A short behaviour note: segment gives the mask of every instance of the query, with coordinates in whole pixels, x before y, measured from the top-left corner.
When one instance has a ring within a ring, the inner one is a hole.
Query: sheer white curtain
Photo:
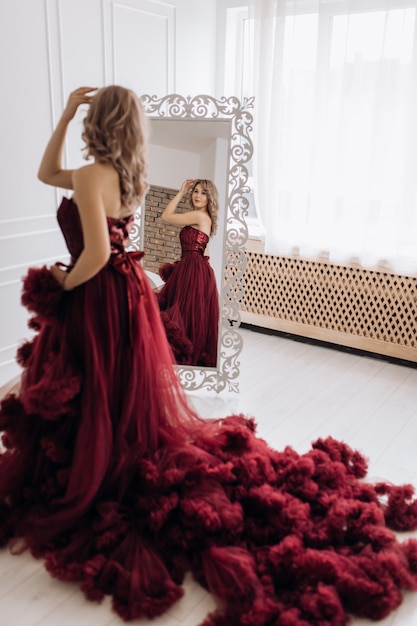
[[[258,212],[265,229],[266,252],[277,254],[298,254],[305,258],[327,258],[335,262],[358,263],[366,267],[385,268],[402,273],[417,274],[417,0],[254,0],[251,7],[254,22],[255,62],[254,190]]]

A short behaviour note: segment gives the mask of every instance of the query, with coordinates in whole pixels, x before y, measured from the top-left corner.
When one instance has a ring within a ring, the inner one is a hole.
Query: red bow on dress
[[[111,257],[109,263],[119,273],[126,276],[133,271],[137,281],[137,284],[140,296],[144,296],[145,290],[143,284],[143,279],[139,269],[138,264],[145,255],[144,251],[132,251],[128,252],[125,250],[112,247]],[[133,303],[131,289],[131,283],[127,282],[127,294],[129,314],[129,334],[130,344],[132,344],[133,334]]]

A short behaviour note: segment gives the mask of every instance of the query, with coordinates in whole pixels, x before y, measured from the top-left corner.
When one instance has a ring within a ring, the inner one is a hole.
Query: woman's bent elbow
[[[96,250],[96,253],[90,257],[88,264],[88,268],[87,272],[92,276],[98,273],[108,264],[110,257],[110,252],[101,253]]]
[[[37,176],[38,180],[46,184],[48,183],[48,180],[44,173],[43,174],[41,170],[39,170]]]
[[[106,251],[103,251],[97,258],[97,263],[100,267],[100,269],[101,269],[108,264],[109,260],[110,260],[111,254],[110,250]]]
[[[45,173],[40,170],[38,172],[37,178],[43,183],[48,185],[57,186],[55,182],[55,177],[49,174]]]

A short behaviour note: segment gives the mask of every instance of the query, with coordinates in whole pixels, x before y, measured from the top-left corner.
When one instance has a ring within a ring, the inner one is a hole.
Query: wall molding
[[[103,52],[104,58],[104,68],[105,84],[118,83],[116,63],[115,18],[116,11],[125,10],[129,10],[134,13],[141,14],[144,19],[149,18],[162,19],[165,23],[166,48],[165,65],[165,80],[164,93],[170,93],[175,91],[175,78],[176,56],[175,33],[175,25],[176,9],[174,5],[154,0],[102,0],[102,23],[104,48]],[[158,46],[158,41],[153,44]],[[160,46],[164,42],[159,42]]]
[[[28,235],[35,235],[52,230],[58,230],[57,224],[56,215],[45,214],[41,215],[0,220],[0,241],[10,238]]]
[[[29,266],[38,266],[51,263],[62,257],[62,238],[55,215],[40,215],[37,216],[4,220],[0,220],[0,287],[19,282]],[[47,250],[47,256],[39,253]]]

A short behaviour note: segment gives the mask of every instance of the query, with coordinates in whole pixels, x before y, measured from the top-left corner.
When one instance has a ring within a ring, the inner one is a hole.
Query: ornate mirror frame
[[[253,145],[251,139],[253,98],[241,100],[235,97],[217,99],[207,95],[198,95],[194,97],[171,94],[161,98],[149,95],[142,95],[141,100],[150,119],[171,119],[175,121],[200,120],[228,121],[230,130],[228,153],[227,192],[223,255],[223,272],[220,296],[221,323],[219,330],[219,354],[216,368],[187,366],[178,366],[179,377],[184,388],[191,391],[203,388],[220,392],[225,389],[235,392],[239,392],[239,357],[243,344],[242,338],[237,329],[240,324],[239,304],[244,292],[243,276],[246,266],[245,244],[248,237],[246,218],[248,211],[249,201],[244,195],[249,192],[248,181],[249,173],[247,167],[253,155]],[[143,234],[141,230],[144,220],[139,218],[140,226],[136,229],[132,244],[135,248],[140,248],[143,243]]]

